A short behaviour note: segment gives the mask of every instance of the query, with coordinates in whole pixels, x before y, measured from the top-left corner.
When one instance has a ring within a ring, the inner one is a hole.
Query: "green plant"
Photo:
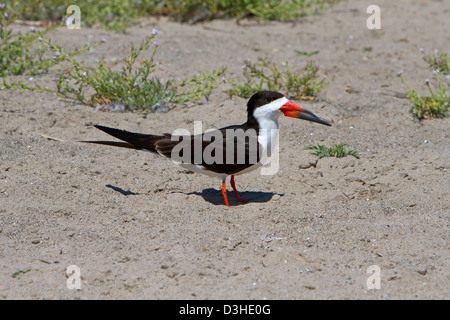
[[[145,5],[150,1],[122,0],[91,0],[75,1],[69,2],[65,0],[51,0],[41,1],[19,0],[14,0],[14,5],[10,5],[10,9],[14,10],[17,16],[25,20],[34,20],[45,21],[49,24],[60,24],[64,22],[67,17],[66,10],[69,5],[76,5],[80,7],[82,27],[89,27],[98,23],[106,29],[110,29],[116,31],[124,32],[131,22],[146,14]]]
[[[6,6],[0,4],[0,76],[14,75],[18,75],[26,73],[33,75],[40,71],[49,69],[49,68],[56,63],[50,58],[45,57],[46,48],[39,44],[39,40],[44,34],[44,32],[39,32],[32,28],[25,34],[17,33],[13,33],[12,29],[8,28],[8,25],[13,21],[13,17],[6,10]]]
[[[325,6],[337,2],[332,0],[286,0],[282,1],[276,0],[189,0],[182,1],[172,0],[167,0],[163,2],[157,1],[160,4],[155,8],[155,12],[159,12],[184,19],[202,20],[226,16],[242,18],[255,16],[263,21],[272,20],[278,20],[283,21],[312,13]]]
[[[65,0],[49,0],[43,1],[16,0],[7,2],[7,8],[16,12],[18,17],[25,20],[44,20],[51,23],[60,22],[66,17],[66,8],[71,4],[79,5],[82,15],[82,27],[99,24],[108,29],[124,32],[129,25],[140,17],[152,15],[163,15],[172,17],[178,20],[195,22],[217,18],[230,17],[235,18],[256,17],[263,21],[272,20],[283,21],[314,13],[339,1],[337,0],[219,0],[95,0],[88,0],[69,2]]]
[[[360,158],[358,153],[356,151],[352,150],[347,150],[344,148],[347,145],[342,143],[339,144],[334,146],[330,148],[319,144],[306,147],[302,150],[314,150],[316,151],[310,153],[319,157],[319,159],[325,157],[335,157],[340,158],[348,156],[352,156],[358,159]]]
[[[30,271],[30,269],[26,268],[27,269],[18,268],[17,271],[16,271],[10,275],[12,276],[10,277],[14,278],[18,277],[20,274],[24,274]]]
[[[87,45],[76,48],[70,51],[66,51],[64,55],[61,55],[57,52],[51,53],[51,48],[46,44],[47,34],[52,28],[48,28],[43,31],[39,31],[32,27],[25,33],[16,33],[8,27],[15,19],[16,15],[10,11],[6,11],[7,6],[0,3],[0,76],[5,77],[11,75],[34,75],[41,72],[45,72],[53,66],[59,64],[67,57],[71,57],[80,54],[97,45]]]
[[[173,101],[177,103],[185,103],[193,100],[197,100],[204,96],[204,97],[208,98],[212,91],[219,86],[223,78],[222,76],[226,70],[225,66],[212,71],[212,73],[207,73],[196,75],[187,80],[184,80],[177,84],[178,89]]]
[[[310,97],[314,97],[328,84],[326,75],[319,79],[318,77],[319,65],[313,62],[308,62],[306,66],[298,73],[292,72],[291,71],[287,62],[286,62],[285,85],[285,90],[289,92],[292,97],[299,98]]]
[[[295,50],[296,54],[303,56],[305,56],[310,57],[319,53],[319,50],[311,51],[312,52],[303,51]]]
[[[400,72],[398,75],[406,87],[407,89],[407,96],[410,101],[413,105],[410,110],[416,117],[420,120],[437,117],[446,117],[450,103],[450,94],[448,89],[441,81],[438,72],[435,72],[435,79],[437,83],[437,89],[433,91],[428,80],[425,81],[427,87],[431,95],[426,97],[421,97],[414,88],[409,86],[404,78]]]
[[[187,80],[179,82],[172,80],[162,81],[158,78],[149,76],[155,71],[154,58],[159,44],[152,42],[157,32],[155,28],[150,35],[146,37],[139,47],[130,44],[128,56],[125,60],[125,64],[121,71],[113,71],[101,58],[96,67],[91,69],[76,60],[71,53],[62,48],[58,44],[45,36],[41,40],[58,58],[60,62],[65,62],[64,69],[54,78],[56,89],[41,86],[36,80],[33,87],[22,81],[17,82],[3,80],[4,87],[0,89],[8,89],[13,90],[18,89],[42,92],[46,91],[55,93],[62,98],[77,100],[85,104],[96,105],[108,105],[114,102],[120,103],[129,109],[139,109],[144,110],[150,108],[159,102],[182,103],[199,99],[210,94],[212,90],[220,84],[221,77],[226,68],[220,68],[209,74],[197,75]],[[150,48],[151,45],[153,49],[150,58],[138,60],[139,55]],[[88,91],[93,92],[88,98],[86,95]]]
[[[421,50],[424,59],[432,69],[441,73],[445,75],[449,75],[450,73],[450,55],[448,54],[435,49],[434,54],[435,55],[425,55],[424,51],[422,48]]]
[[[258,63],[253,63],[248,59],[244,59],[244,65],[242,66],[245,82],[235,82],[229,79],[232,88],[227,91],[230,95],[237,95],[246,98],[259,91],[264,90],[280,91],[289,96],[299,99],[311,99],[319,93],[328,83],[325,77],[318,79],[319,66],[313,62],[308,62],[304,68],[298,72],[292,72],[287,61],[284,72],[268,58],[258,58]]]

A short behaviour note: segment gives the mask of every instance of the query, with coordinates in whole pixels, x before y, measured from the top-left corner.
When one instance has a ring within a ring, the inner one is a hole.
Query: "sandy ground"
[[[402,70],[407,81],[425,95],[424,79],[433,78],[418,49],[450,51],[450,7],[443,1],[377,1],[381,9],[381,30],[368,30],[366,8],[373,2],[350,0],[342,3],[318,16],[304,18],[298,24],[216,21],[193,25],[175,23],[165,19],[149,18],[130,28],[126,34],[116,34],[96,28],[76,30],[59,29],[50,36],[68,48],[105,37],[108,42],[80,58],[89,63],[103,55],[111,64],[126,55],[129,42],[139,43],[154,27],[158,29],[158,76],[167,79],[174,77],[185,78],[226,65],[229,77],[241,78],[242,59],[270,56],[278,65],[287,60],[293,69],[300,68],[311,58],[321,64],[321,73],[336,77],[316,102],[301,102],[304,106],[323,118],[333,121],[333,127],[329,127],[289,118],[281,118],[280,169],[274,176],[261,176],[258,171],[237,178],[237,186],[251,203],[237,205],[230,190],[230,208],[224,206],[220,191],[220,181],[186,171],[166,160],[140,152],[78,143],[82,140],[108,139],[107,135],[91,126],[99,124],[147,133],[171,132],[178,127],[193,130],[193,120],[203,120],[203,130],[244,122],[246,100],[235,97],[231,99],[224,93],[225,83],[213,93],[209,100],[178,107],[165,114],[95,112],[91,107],[60,99],[51,94],[0,91],[0,299],[446,299],[450,299],[449,232],[449,195],[450,119],[433,119],[420,124],[409,114],[410,103],[406,100],[375,93],[347,94],[345,88],[405,90],[396,73]],[[318,160],[302,148],[318,142],[329,146],[341,142],[360,152],[361,158],[329,158]],[[68,290],[66,268],[71,265],[78,265],[81,276],[81,290]],[[380,267],[380,289],[369,290],[367,268],[373,265]],[[309,58],[297,55],[294,50],[321,52]],[[50,81],[54,71],[36,76],[35,80]],[[27,271],[12,277],[20,269]]]

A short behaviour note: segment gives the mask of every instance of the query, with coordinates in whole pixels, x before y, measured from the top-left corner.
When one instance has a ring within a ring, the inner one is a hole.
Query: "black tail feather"
[[[162,139],[170,138],[171,134],[156,135],[136,133],[124,130],[112,128],[104,126],[98,125],[93,125],[98,129],[116,138],[126,142],[126,143],[121,142],[107,141],[81,141],[84,142],[95,143],[100,144],[133,149],[142,150],[147,150],[151,152],[157,153],[156,146],[156,142]]]
[[[139,148],[133,145],[126,142],[114,141],[78,141],[84,143],[88,143],[97,144],[106,145],[124,148],[139,150],[141,150],[141,148]]]

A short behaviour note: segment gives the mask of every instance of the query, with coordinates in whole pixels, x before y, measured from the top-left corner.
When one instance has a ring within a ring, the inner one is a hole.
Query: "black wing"
[[[146,150],[154,153],[158,153],[156,149],[156,144],[158,140],[170,138],[170,134],[157,135],[145,134],[130,132],[125,130],[117,129],[99,125],[95,125],[96,128],[103,131],[108,134],[126,142],[106,141],[80,141],[82,142],[99,144],[139,150]]]
[[[262,149],[257,139],[258,135],[258,131],[244,126],[231,126],[216,130],[206,132],[200,135],[195,135],[175,136],[167,133],[162,135],[141,134],[99,125],[95,125],[95,127],[125,142],[109,141],[81,141],[84,142],[93,143],[139,150],[145,150],[156,153],[181,163],[199,164],[209,170],[217,173],[234,174],[254,165],[260,161]]]

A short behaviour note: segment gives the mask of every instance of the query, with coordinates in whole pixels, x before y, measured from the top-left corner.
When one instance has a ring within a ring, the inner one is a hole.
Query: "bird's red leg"
[[[234,179],[234,175],[231,176],[231,180],[230,182],[235,194],[237,201],[237,202],[246,203],[250,201],[248,200],[244,200],[240,198],[238,192],[236,188]]]
[[[225,205],[229,207],[227,196],[227,192],[225,182],[225,178],[222,183],[222,192],[225,204]]]

